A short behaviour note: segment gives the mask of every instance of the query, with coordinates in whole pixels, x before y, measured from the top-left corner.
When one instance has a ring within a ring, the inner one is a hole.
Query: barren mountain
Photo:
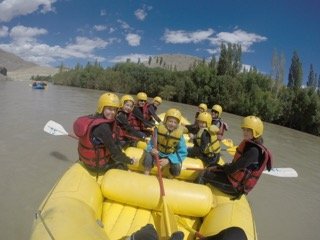
[[[19,81],[28,80],[33,76],[45,76],[52,75],[58,72],[58,69],[49,67],[40,66],[35,64],[31,62],[26,61],[19,57],[13,54],[0,49],[0,66],[6,68],[8,72],[7,73],[7,77],[1,76],[0,75],[0,80],[2,79],[19,80]]]
[[[37,65],[31,62],[26,61],[19,57],[13,54],[0,49],[0,66],[7,68],[7,78],[0,76],[0,79],[7,79],[18,80],[22,81],[25,80],[29,80],[33,76],[47,76],[56,74],[59,70],[57,68],[47,67]],[[180,54],[164,54],[156,56],[151,57],[148,61],[142,63],[147,67],[153,68],[158,67],[170,70],[184,71],[190,69],[198,64],[203,60],[198,57]]]
[[[149,61],[143,62],[144,65],[151,68],[158,67],[166,69],[171,70],[183,71],[188,70],[198,64],[202,61],[202,59],[194,56],[179,54],[164,54],[162,55],[154,56],[149,59]]]
[[[27,68],[37,66],[34,63],[26,61],[19,57],[13,54],[0,49],[0,66],[5,67],[8,71],[9,72],[24,68]]]

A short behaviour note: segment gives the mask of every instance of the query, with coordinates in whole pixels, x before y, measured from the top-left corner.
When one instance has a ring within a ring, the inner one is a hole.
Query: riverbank
[[[52,76],[60,71],[59,70],[58,68],[54,68],[41,66],[32,66],[34,67],[23,68],[13,71],[9,71],[7,72],[7,76],[10,80],[19,81],[27,81],[31,80],[31,77],[34,76]]]

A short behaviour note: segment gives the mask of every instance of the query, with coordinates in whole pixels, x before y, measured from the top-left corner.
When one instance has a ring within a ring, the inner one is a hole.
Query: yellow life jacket
[[[183,135],[183,128],[180,126],[176,129],[170,133],[163,123],[160,123],[157,129],[157,136],[158,150],[163,153],[168,154],[175,152],[177,150],[177,146],[180,140],[180,139]]]
[[[204,151],[204,154],[210,157],[214,156],[216,154],[220,153],[221,148],[220,143],[220,142],[218,139],[217,134],[211,131],[206,128],[202,128],[197,132],[196,139],[196,144],[199,146],[201,146],[201,137],[205,130],[206,131],[210,134],[210,142],[206,147]]]

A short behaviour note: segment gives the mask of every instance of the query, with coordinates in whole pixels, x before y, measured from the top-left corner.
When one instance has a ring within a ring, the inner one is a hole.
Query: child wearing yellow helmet
[[[136,103],[132,112],[132,115],[129,120],[130,124],[137,130],[143,132],[147,135],[151,135],[152,131],[150,130],[155,124],[151,121],[149,121],[149,116],[147,98],[147,94],[143,92],[139,92],[137,95],[137,99]]]
[[[195,134],[198,132],[199,128],[198,129],[197,119],[199,114],[203,112],[207,112],[207,105],[205,103],[201,103],[198,105],[198,109],[195,115],[195,119],[193,124],[185,125],[185,126],[188,131],[188,133]]]
[[[223,110],[221,106],[217,104],[214,104],[211,110],[212,120],[212,125],[216,125],[219,128],[218,137],[219,140],[222,140],[224,133],[224,131],[228,131],[228,127],[227,123],[223,121],[221,117]]]
[[[159,123],[161,122],[161,120],[156,113],[157,109],[161,104],[162,102],[162,98],[158,96],[154,98],[152,103],[147,106],[148,109],[148,113],[147,120],[151,122],[156,123],[153,121],[157,121],[155,122]]]
[[[262,136],[263,132],[263,123],[259,117],[253,116],[248,116],[243,119],[241,126],[243,133],[243,139],[237,148],[236,153],[231,163],[224,164],[223,166],[216,166],[207,168],[201,175],[198,182],[206,184],[209,183],[226,193],[237,198],[244,194],[248,194],[253,189],[262,173],[266,168],[271,171],[272,163],[272,157],[270,152],[263,144],[263,140]]]
[[[219,140],[217,138],[217,133],[219,130],[215,125],[211,126],[212,117],[210,113],[206,112],[203,112],[198,115],[197,119],[198,131],[195,135],[191,134],[191,138],[194,144],[192,148],[188,148],[188,157],[196,158],[200,158],[204,162],[206,166],[211,166],[215,165],[218,161],[220,157],[220,151],[221,149]]]
[[[84,116],[78,118],[73,125],[74,132],[79,138],[78,151],[80,160],[88,170],[96,172],[102,173],[112,168],[119,168],[126,169],[128,164],[134,164],[134,160],[127,157],[116,144],[115,120],[115,116],[120,104],[118,96],[112,93],[105,93],[100,96],[98,101],[96,113],[92,115]]]
[[[121,104],[116,116],[117,129],[118,139],[119,142],[121,147],[124,148],[130,146],[136,146],[137,142],[140,140],[144,140],[146,136],[146,134],[133,128],[129,122],[129,120],[131,117],[134,106],[134,98],[130,95],[124,95],[121,99]]]
[[[187,149],[185,140],[183,136],[183,132],[184,128],[180,124],[181,119],[182,117],[181,113],[178,109],[172,108],[167,111],[164,118],[164,121],[159,124],[155,131],[153,139],[150,140],[147,146],[147,151],[144,162],[145,174],[149,174],[151,169],[154,165],[154,158],[159,157],[161,168],[169,164],[169,171],[172,176],[178,176],[181,171],[182,163],[185,159],[187,155]]]

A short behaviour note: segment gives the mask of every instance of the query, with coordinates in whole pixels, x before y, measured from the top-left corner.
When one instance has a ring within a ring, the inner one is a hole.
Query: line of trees
[[[243,116],[252,114],[259,116],[265,121],[285,126],[320,136],[320,97],[319,85],[320,81],[311,64],[306,87],[302,87],[302,65],[296,50],[293,54],[289,71],[287,87],[283,84],[284,78],[284,68],[285,62],[283,54],[273,53],[271,75],[261,74],[254,66],[249,70],[241,69],[241,46],[233,44],[222,44],[220,56],[217,62],[213,56],[209,63],[205,61],[200,62],[191,69],[184,71],[170,70],[159,68],[149,68],[140,63],[139,64],[130,62],[121,63],[109,68],[103,68],[98,62],[89,63],[85,66],[78,65],[73,69],[66,71],[61,71],[52,77],[52,81],[56,84],[124,93],[135,94],[140,91],[144,91],[150,96],[158,95],[167,100],[196,105],[203,102],[209,105],[218,104],[222,105],[225,111]]]

